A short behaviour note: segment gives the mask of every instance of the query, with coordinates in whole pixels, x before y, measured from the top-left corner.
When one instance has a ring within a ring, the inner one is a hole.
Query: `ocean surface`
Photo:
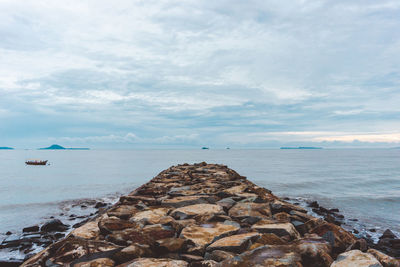
[[[17,234],[24,227],[44,222],[51,216],[57,217],[61,212],[70,212],[77,200],[96,199],[116,200],[118,195],[130,192],[172,165],[205,161],[211,163],[222,163],[235,170],[257,184],[271,190],[275,195],[296,198],[300,200],[314,199],[327,208],[339,208],[346,219],[359,219],[352,226],[362,230],[377,229],[369,234],[377,236],[388,228],[400,233],[400,149],[333,149],[311,150],[281,150],[277,149],[263,150],[200,150],[99,150],[77,151],[0,150],[0,234],[10,231]],[[30,158],[48,159],[50,166],[28,166],[23,162]]]

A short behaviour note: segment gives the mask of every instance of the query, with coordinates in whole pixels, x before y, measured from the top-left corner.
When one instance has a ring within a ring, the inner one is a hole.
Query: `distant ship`
[[[204,150],[210,149],[207,147],[202,147],[203,151]]]
[[[25,163],[28,165],[46,165],[48,161],[49,160],[38,160],[35,159],[31,160],[27,160]]]
[[[282,147],[279,149],[324,149],[321,147]]]

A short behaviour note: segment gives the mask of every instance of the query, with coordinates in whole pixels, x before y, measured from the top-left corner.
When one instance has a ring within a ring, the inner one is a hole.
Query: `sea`
[[[8,230],[15,235],[19,235],[24,227],[41,224],[53,217],[65,220],[72,213],[76,216],[95,211],[89,204],[82,207],[82,203],[93,203],[100,200],[109,203],[117,201],[119,196],[127,193],[147,182],[164,169],[176,164],[203,162],[225,164],[258,185],[268,188],[276,195],[289,198],[303,204],[311,200],[317,200],[324,208],[338,208],[344,216],[349,230],[358,229],[361,234],[370,234],[376,241],[385,229],[390,229],[400,236],[400,149],[295,149],[291,150],[269,149],[228,149],[168,150],[96,150],[0,150],[0,241]],[[31,158],[46,159],[50,165],[44,166],[33,166],[25,165],[24,161]],[[0,253],[0,259],[8,256]]]

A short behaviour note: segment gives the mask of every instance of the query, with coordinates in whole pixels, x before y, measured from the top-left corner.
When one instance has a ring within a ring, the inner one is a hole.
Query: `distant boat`
[[[203,150],[208,150],[210,148],[206,147],[202,147]]]
[[[28,165],[46,165],[48,161],[49,160],[27,160],[25,163]]]

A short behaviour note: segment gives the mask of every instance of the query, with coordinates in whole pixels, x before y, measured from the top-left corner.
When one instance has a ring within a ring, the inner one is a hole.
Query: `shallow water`
[[[322,205],[331,208],[338,208],[347,219],[358,218],[357,226],[367,228],[376,228],[379,234],[388,227],[400,233],[400,150],[391,149],[301,150],[211,150],[128,150],[50,151],[28,150],[0,151],[0,233],[20,231],[24,227],[43,222],[48,217],[59,213],[69,200],[85,198],[101,198],[129,192],[149,180],[163,170],[175,164],[199,162],[203,161],[225,164],[250,180],[271,190],[279,196],[299,197],[318,200]],[[24,161],[29,158],[49,159],[51,166],[25,166]]]

